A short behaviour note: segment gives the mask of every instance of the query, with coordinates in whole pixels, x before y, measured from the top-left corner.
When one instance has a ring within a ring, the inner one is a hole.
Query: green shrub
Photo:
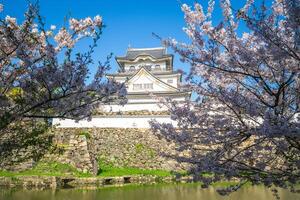
[[[138,144],[135,144],[135,149],[137,153],[141,153],[145,148],[146,147],[142,144],[140,143],[136,143]]]
[[[81,131],[76,135],[83,135],[87,138],[85,139],[90,139],[91,137],[90,133],[87,131]]]
[[[69,146],[68,144],[55,144],[57,145],[53,145],[50,149],[50,153],[52,154],[56,154],[63,155],[63,154]]]

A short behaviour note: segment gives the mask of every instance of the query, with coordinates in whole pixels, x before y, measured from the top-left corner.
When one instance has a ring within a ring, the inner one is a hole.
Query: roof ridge
[[[128,48],[127,51],[138,51],[153,50],[164,50],[167,48],[165,47],[154,47],[150,48]]]

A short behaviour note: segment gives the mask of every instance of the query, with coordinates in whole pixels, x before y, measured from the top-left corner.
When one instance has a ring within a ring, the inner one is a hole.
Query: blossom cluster
[[[79,19],[71,18],[69,21],[69,27],[70,31],[69,31],[65,28],[61,28],[54,38],[55,40],[58,44],[58,49],[62,48],[63,47],[72,48],[76,42],[83,38],[84,37],[94,37],[98,28],[101,28],[102,24],[102,18],[98,15],[93,18],[88,17],[84,19],[77,20]],[[57,27],[52,27],[53,30]]]
[[[49,29],[45,29],[46,25],[38,11],[38,7],[30,5],[28,10],[25,14],[25,20],[18,24],[17,19],[8,15],[0,20],[0,120],[0,136],[5,133],[4,129],[14,122],[22,121],[24,119],[31,119],[42,118],[47,119],[56,117],[63,118],[70,118],[78,120],[84,118],[90,118],[94,109],[98,107],[105,102],[113,100],[125,101],[126,90],[123,85],[106,79],[105,74],[110,67],[109,62],[109,56],[107,61],[94,66],[97,70],[93,78],[89,72],[90,65],[94,63],[92,55],[99,39],[102,29],[102,18],[98,15],[93,18],[77,19],[71,18],[69,21],[69,26],[57,29],[55,25],[51,25]],[[75,52],[74,47],[82,38],[91,38],[92,42],[85,50]]]
[[[173,39],[162,41],[181,56],[181,60],[189,63],[191,67],[187,79],[187,87],[196,95],[196,101],[188,101],[183,104],[177,104],[173,102],[164,102],[169,106],[173,119],[177,121],[179,125],[178,130],[170,124],[151,123],[158,134],[176,142],[184,150],[192,151],[192,157],[184,160],[194,164],[193,172],[206,171],[211,171],[216,175],[229,178],[237,177],[241,180],[250,181],[255,184],[260,182],[270,187],[272,183],[280,187],[285,187],[299,179],[300,169],[299,161],[300,155],[300,105],[300,67],[300,50],[299,23],[300,3],[296,0],[275,0],[269,8],[264,5],[257,7],[254,0],[247,0],[244,6],[234,10],[230,0],[220,0],[223,16],[222,21],[214,26],[212,20],[214,1],[210,1],[206,12],[200,3],[195,3],[194,8],[183,3],[182,8],[186,25],[184,31],[190,39],[190,43],[181,43]],[[246,28],[239,24],[246,24]]]

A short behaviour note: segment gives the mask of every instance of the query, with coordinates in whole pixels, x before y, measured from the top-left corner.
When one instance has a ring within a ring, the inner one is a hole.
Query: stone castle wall
[[[11,143],[7,143],[6,140],[1,140],[1,158],[0,169],[4,169],[12,171],[21,171],[32,168],[41,159],[44,161],[55,161],[69,164],[77,168],[79,171],[86,172],[96,175],[99,169],[98,163],[102,164],[109,165],[116,167],[132,167],[146,169],[161,169],[171,171],[179,171],[189,169],[187,164],[177,162],[174,157],[182,156],[186,157],[189,152],[178,152],[174,143],[158,138],[150,129],[128,128],[54,128],[39,139],[29,145],[17,147]],[[6,148],[9,155],[3,154]],[[9,147],[13,147],[12,151]]]
[[[86,173],[88,172],[96,176],[98,172],[98,165],[96,155],[94,149],[94,145],[90,139],[85,135],[80,132],[76,131],[72,133],[70,132],[63,133],[65,132],[60,132],[59,134],[55,134],[53,142],[57,149],[56,153],[50,153],[45,155],[44,159],[53,160],[63,163],[69,164],[75,167],[80,171]]]
[[[127,129],[103,128],[82,128],[78,129],[72,128],[63,128],[55,130],[55,142],[59,147],[64,147],[66,151],[60,156],[59,161],[71,164],[80,169],[85,169],[89,171],[94,170],[93,167],[94,158],[103,163],[112,165],[116,167],[132,167],[148,169],[160,169],[177,171],[187,169],[187,165],[178,163],[176,160],[170,157],[182,154],[177,151],[174,144],[163,139],[160,139],[156,136],[148,129],[135,129],[131,128]],[[82,142],[82,137],[78,137],[78,135],[84,136],[87,138],[87,142]],[[92,158],[90,162],[87,161],[90,155]],[[86,167],[88,163],[89,167]]]

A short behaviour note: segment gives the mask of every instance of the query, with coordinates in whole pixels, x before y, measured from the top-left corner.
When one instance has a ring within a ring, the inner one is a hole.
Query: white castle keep
[[[99,112],[96,112],[91,121],[83,120],[76,122],[68,119],[64,120],[54,119],[52,122],[60,127],[88,127],[123,128],[149,128],[149,120],[154,119],[160,122],[169,122],[176,125],[176,122],[172,121],[168,113],[166,112],[167,108],[160,105],[158,105],[158,97],[166,97],[179,102],[190,98],[191,93],[180,87],[182,79],[182,74],[173,70],[173,55],[167,53],[166,48],[162,47],[156,48],[128,48],[125,56],[116,58],[119,68],[118,73],[112,74],[108,74],[106,78],[113,79],[118,82],[125,83],[127,90],[127,97],[128,101],[125,105],[121,105],[114,103],[100,107]]]

